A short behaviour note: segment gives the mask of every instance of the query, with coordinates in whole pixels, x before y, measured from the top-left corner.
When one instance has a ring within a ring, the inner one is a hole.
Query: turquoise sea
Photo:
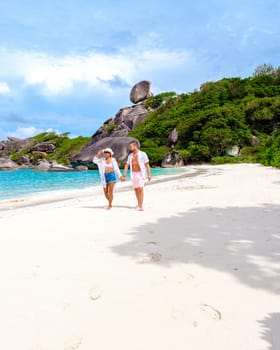
[[[21,198],[32,195],[44,192],[66,190],[71,190],[84,189],[88,187],[96,186],[100,185],[100,179],[98,171],[76,172],[40,172],[30,169],[22,169],[24,170],[6,171],[0,171],[0,200]],[[152,174],[154,177],[162,175],[174,175],[186,170],[183,169],[165,169],[157,168],[152,170]]]

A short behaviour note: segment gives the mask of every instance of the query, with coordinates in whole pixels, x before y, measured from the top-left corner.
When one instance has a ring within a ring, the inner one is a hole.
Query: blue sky
[[[276,67],[280,66],[280,2],[276,0],[223,0],[185,1],[143,0],[138,3],[130,1],[59,0],[61,1],[10,0],[0,2],[0,139],[4,139],[8,136],[27,137],[43,131],[54,130],[61,132],[70,131],[72,136],[93,134],[103,121],[117,112],[119,108],[130,105],[129,97],[130,89],[136,82],[145,79],[152,81],[152,89],[154,93],[165,91],[188,92],[198,88],[204,81],[217,80],[226,76],[238,76],[245,77],[251,75],[257,66],[264,63],[269,63]]]

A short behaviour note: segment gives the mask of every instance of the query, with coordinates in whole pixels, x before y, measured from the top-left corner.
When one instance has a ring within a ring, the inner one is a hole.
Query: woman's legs
[[[104,193],[106,199],[109,200],[108,195],[108,185],[107,183],[106,187],[103,187]]]
[[[114,189],[115,183],[110,183],[105,185],[107,186],[104,188],[104,192],[105,196],[108,201],[108,208],[106,209],[111,209],[112,207],[113,197],[114,193]]]
[[[114,189],[115,183],[112,183],[108,184],[109,189],[108,193],[109,209],[112,208],[112,205],[114,193]]]

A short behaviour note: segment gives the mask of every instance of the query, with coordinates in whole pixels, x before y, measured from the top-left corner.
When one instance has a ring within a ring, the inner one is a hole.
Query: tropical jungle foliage
[[[54,152],[46,155],[46,160],[52,160],[56,161],[61,164],[70,165],[70,159],[84,146],[91,140],[91,137],[87,137],[79,136],[74,138],[70,138],[68,133],[58,134],[54,132],[46,132],[30,138],[33,142],[33,145],[43,142],[49,142],[54,143],[56,148]],[[13,153],[9,154],[10,158],[15,161],[19,164],[21,164],[20,157],[26,155],[28,156],[41,158],[40,155],[41,151],[36,153],[30,151],[32,146],[28,146],[28,147],[20,152],[16,151]]]
[[[215,82],[208,82],[201,85],[200,90],[189,93],[177,95],[173,92],[160,94],[149,99],[145,103],[147,107],[155,108],[142,123],[137,126],[129,135],[140,139],[143,150],[148,152],[153,165],[159,165],[165,153],[170,149],[167,145],[168,136],[175,127],[179,134],[179,138],[176,147],[186,162],[194,162],[211,161],[216,163],[244,161],[259,162],[264,164],[280,167],[280,67],[276,69],[269,65],[262,65],[257,68],[252,76],[247,78],[225,78]],[[227,149],[235,145],[239,146],[241,150],[239,157],[233,158],[227,156]],[[252,141],[253,135],[260,140],[260,145],[255,145]]]

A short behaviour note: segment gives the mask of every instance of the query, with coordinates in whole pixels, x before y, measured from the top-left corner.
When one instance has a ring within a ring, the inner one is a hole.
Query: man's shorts
[[[136,188],[140,188],[144,187],[145,182],[145,178],[144,180],[141,172],[134,172],[133,175],[132,181],[132,185],[134,189]]]

